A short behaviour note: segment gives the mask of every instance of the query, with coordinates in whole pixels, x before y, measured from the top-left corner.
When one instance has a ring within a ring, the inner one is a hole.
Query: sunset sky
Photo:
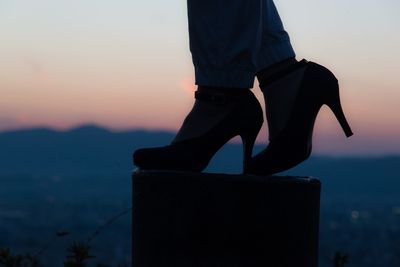
[[[153,1],[123,0],[0,0],[0,131],[30,127],[42,126],[65,129],[86,123],[94,123],[117,130],[134,129],[138,128],[152,130],[157,129],[176,130],[191,107],[193,100],[193,70],[188,44],[186,0],[157,0]],[[332,70],[339,79],[344,109],[355,133],[354,137],[346,139],[332,113],[325,106],[317,118],[315,134],[317,152],[332,154],[400,154],[400,33],[400,1],[396,0],[275,0],[299,59],[304,58],[323,64]],[[267,137],[265,126],[257,141],[265,144]],[[262,102],[262,96],[255,83],[255,91]]]

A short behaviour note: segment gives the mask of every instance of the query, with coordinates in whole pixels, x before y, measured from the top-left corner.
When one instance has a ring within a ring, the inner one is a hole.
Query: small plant
[[[29,254],[23,255],[19,254],[13,255],[10,249],[8,248],[0,248],[0,266],[9,267],[43,267],[43,266],[38,258]]]
[[[22,261],[23,259],[21,255],[14,255],[12,254],[10,249],[6,248],[1,248],[0,251],[0,265],[7,267],[16,267],[21,266]]]
[[[349,261],[349,257],[348,253],[338,252],[340,251],[336,252],[332,261],[333,261],[333,266],[336,267],[344,267],[346,263],[350,262]]]
[[[86,242],[74,242],[67,249],[67,253],[68,253],[64,262],[64,267],[88,267],[88,261],[96,257],[91,254],[91,250],[90,243],[104,230],[133,209],[131,207],[113,216],[102,225],[101,225],[88,237]],[[31,254],[13,254],[9,248],[0,248],[0,267],[43,267],[39,259],[51,247],[61,238],[70,235],[70,231],[57,231],[54,237],[53,237],[32,256]],[[98,263],[95,267],[108,267],[108,265]],[[119,267],[126,267],[129,265],[119,265]]]
[[[64,266],[67,267],[86,267],[87,261],[95,257],[90,254],[90,247],[87,243],[79,242],[74,242],[68,249],[68,253],[66,261],[64,262]]]

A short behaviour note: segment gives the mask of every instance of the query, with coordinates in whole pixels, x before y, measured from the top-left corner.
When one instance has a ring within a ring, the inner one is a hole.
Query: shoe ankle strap
[[[305,67],[310,62],[304,59],[286,68],[268,76],[268,78],[265,78],[261,80],[259,80],[260,87],[264,87],[271,84],[280,79],[296,71],[301,68]]]
[[[235,100],[250,92],[250,90],[246,91],[236,92],[230,93],[232,92],[226,93],[208,93],[197,91],[195,91],[195,99],[197,100],[204,101],[208,101],[220,104],[224,104],[228,101]]]

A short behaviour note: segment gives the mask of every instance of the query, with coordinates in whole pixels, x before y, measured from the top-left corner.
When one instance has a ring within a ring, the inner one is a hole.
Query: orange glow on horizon
[[[187,76],[181,80],[180,85],[181,89],[190,96],[193,96],[194,92],[196,91],[197,87],[195,84],[194,77],[192,76]]]

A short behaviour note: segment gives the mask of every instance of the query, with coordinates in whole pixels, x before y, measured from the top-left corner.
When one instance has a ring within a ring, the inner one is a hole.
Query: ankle
[[[198,92],[199,92],[207,94],[221,94],[234,95],[239,94],[246,93],[250,91],[250,88],[239,88],[223,87],[205,86],[198,86]]]
[[[259,82],[260,83],[264,83],[268,81],[270,77],[274,76],[279,73],[284,73],[286,69],[294,65],[298,62],[295,57],[293,57],[281,61],[259,71],[256,75]]]

